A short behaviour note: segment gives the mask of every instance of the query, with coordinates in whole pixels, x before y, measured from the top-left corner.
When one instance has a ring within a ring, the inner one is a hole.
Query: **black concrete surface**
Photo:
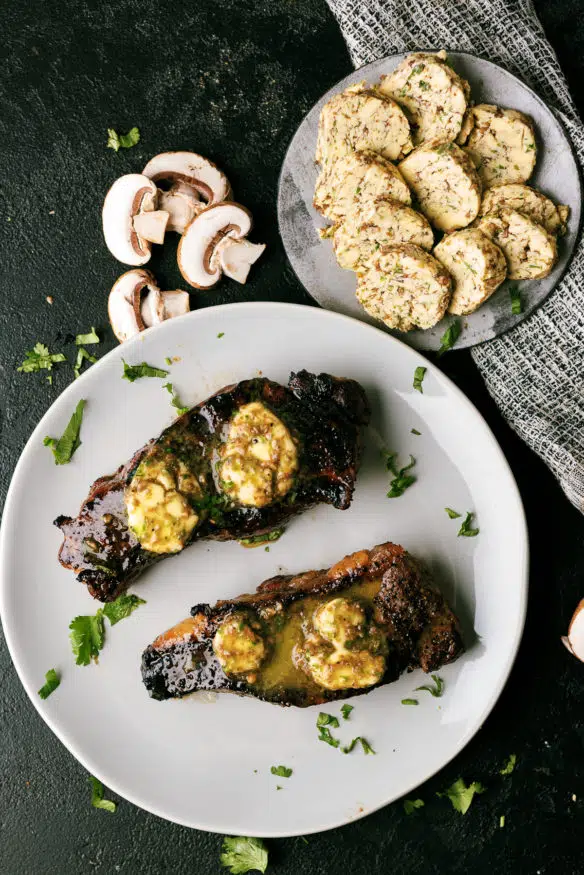
[[[100,353],[114,345],[105,318],[106,293],[122,270],[104,248],[99,216],[104,192],[116,176],[139,169],[148,157],[166,149],[191,148],[217,160],[256,219],[257,238],[268,242],[268,253],[245,288],[226,282],[215,292],[194,296],[194,306],[248,299],[311,302],[288,266],[278,239],[275,204],[279,167],[294,129],[312,103],[351,68],[341,36],[323,0],[76,0],[29,0],[0,7],[0,272],[0,493],[3,500],[17,458],[33,426],[71,378],[64,369],[49,388],[42,377],[15,373],[24,352],[40,339],[58,348],[66,337],[95,324],[107,336]],[[542,463],[512,434],[488,396],[467,352],[446,356],[443,368],[478,406],[497,435],[516,476],[526,507],[531,539],[531,584],[526,632],[510,681],[483,729],[453,763],[417,791],[427,807],[407,818],[399,802],[351,826],[307,839],[270,841],[270,871],[284,875],[334,873],[551,873],[583,873],[582,836],[584,801],[584,678],[582,666],[566,654],[559,641],[578,599],[584,594],[584,523]],[[29,703],[3,644],[0,645],[0,872],[4,875],[75,875],[79,873],[169,873],[195,875],[218,872],[221,838],[169,824],[121,800],[116,815],[91,809],[86,773],[51,733]],[[584,63],[583,0],[535,3],[582,110]],[[460,776],[485,783],[488,790],[463,818],[434,794]],[[106,128],[126,129],[138,124],[143,139],[137,148],[116,154],[105,148]],[[167,289],[182,286],[171,243],[151,264]],[[519,757],[515,774],[503,780],[497,772],[511,751]]]

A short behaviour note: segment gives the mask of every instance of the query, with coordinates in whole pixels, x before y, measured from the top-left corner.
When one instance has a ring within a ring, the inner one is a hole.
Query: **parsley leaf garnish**
[[[421,435],[421,432],[414,428],[412,428],[411,431],[412,434],[419,436]]]
[[[415,389],[421,393],[423,393],[422,383],[426,372],[428,368],[421,366],[416,367],[414,372],[413,387]]]
[[[504,767],[500,770],[500,774],[504,776],[511,774],[514,770],[516,763],[517,759],[516,754],[510,754],[509,758]]]
[[[55,691],[60,684],[60,678],[55,670],[56,669],[51,669],[45,673],[45,683],[38,692],[41,699],[45,700]]]
[[[328,714],[324,712],[320,712],[318,716],[316,724],[318,728],[325,726],[330,726],[333,728],[339,728],[339,723],[338,718],[333,715]]]
[[[474,516],[474,512],[467,512],[466,517],[461,526],[458,532],[458,536],[473,537],[479,534],[479,528],[471,528],[472,517]]]
[[[100,343],[100,339],[96,332],[94,327],[92,325],[91,331],[85,334],[78,334],[75,339],[75,344],[78,346],[91,345]]]
[[[523,309],[519,288],[516,286],[510,286],[509,291],[511,302],[511,307],[513,315],[518,315],[522,313]]]
[[[416,481],[416,476],[406,474],[415,464],[415,458],[410,455],[410,462],[399,470],[396,462],[397,453],[387,453],[386,468],[395,476],[390,482],[390,489],[387,494],[388,499],[402,496],[405,490]]]
[[[401,704],[404,705],[408,705],[417,706],[419,703],[417,699],[411,698],[406,698],[401,700]]]
[[[224,332],[220,332],[217,334],[217,338],[220,339],[224,336]]]
[[[404,810],[407,815],[412,814],[415,810],[424,806],[424,801],[418,798],[419,799],[412,800],[406,799],[403,803]]]
[[[121,148],[130,148],[136,145],[140,140],[140,133],[138,127],[132,127],[127,134],[119,134],[113,129],[107,129],[108,136],[107,147],[112,149],[116,152]]]
[[[415,687],[416,691],[426,691],[430,693],[433,697],[441,697],[443,693],[444,686],[444,682],[437,674],[432,674],[432,679],[435,685],[436,686],[427,685],[423,685],[416,688]]]
[[[281,777],[285,777],[287,778],[291,776],[294,770],[283,765],[277,766],[271,766],[271,774]]]
[[[347,720],[354,707],[348,704],[345,704],[341,707],[341,711],[343,719]]]
[[[322,724],[319,728],[319,732],[318,739],[325,742],[333,747],[338,748],[340,743],[339,739],[333,737],[329,730],[327,726],[322,726]]]
[[[341,748],[342,753],[347,754],[351,753],[357,743],[361,744],[364,754],[369,755],[369,754],[374,755],[376,753],[366,740],[361,736],[355,738],[346,746]]]
[[[62,353],[55,353],[51,354],[47,346],[41,343],[36,343],[33,349],[25,352],[25,359],[21,365],[17,368],[18,372],[32,373],[44,370],[51,372],[54,364],[66,361],[66,356]],[[52,376],[50,373],[47,377],[48,382],[52,383]]]
[[[57,439],[48,436],[44,438],[43,444],[50,447],[53,453],[56,465],[61,465],[69,463],[72,457],[81,444],[80,437],[80,432],[83,416],[84,408],[86,401],[82,399],[78,402],[77,406],[68,423],[61,437]]]
[[[78,350],[74,367],[74,371],[75,379],[79,378],[81,373],[81,369],[84,359],[94,364],[97,360],[97,358],[89,353],[84,347],[80,347]]]
[[[145,362],[135,365],[129,365],[122,359],[124,368],[122,378],[132,382],[138,379],[146,377],[157,378],[162,378],[168,375],[168,371],[150,365]]]
[[[459,778],[446,790],[442,793],[436,793],[440,797],[445,797],[449,798],[454,809],[464,815],[468,810],[476,794],[484,793],[486,788],[480,782],[474,782],[467,787],[463,779]]]
[[[98,779],[91,775],[89,777],[92,788],[92,794],[91,803],[94,808],[105,810],[111,813],[115,813],[117,805],[114,801],[104,799],[104,788],[102,783]]]
[[[448,515],[451,519],[453,519],[460,518],[461,514],[451,508],[447,507],[443,508]]]
[[[128,616],[141,605],[146,604],[146,601],[133,594],[121,594],[115,601],[104,604],[103,612],[110,622],[112,626]]]
[[[69,624],[70,634],[70,640],[77,665],[89,665],[92,659],[96,660],[104,644],[105,634],[103,614],[103,609],[99,609],[95,615],[86,615],[78,616]]]
[[[453,347],[461,333],[461,324],[459,320],[455,320],[446,330],[441,339],[441,344],[437,354],[438,358]]]
[[[162,386],[172,395],[171,402],[172,406],[178,411],[178,415],[180,416],[188,412],[190,408],[181,404],[180,399],[178,395],[175,391],[173,386],[171,383],[167,383]]]
[[[268,863],[268,851],[264,842],[260,839],[252,837],[224,837],[222,851],[220,858],[221,864],[228,869],[234,875],[240,875],[252,871],[258,871],[265,874]]]

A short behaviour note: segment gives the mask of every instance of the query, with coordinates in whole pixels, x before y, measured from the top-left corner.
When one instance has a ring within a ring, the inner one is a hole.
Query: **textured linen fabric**
[[[501,337],[474,348],[472,355],[490,392],[513,429],[552,469],[569,499],[584,513],[584,245],[581,238],[566,276],[535,313]],[[339,23],[356,68],[388,54],[417,50],[441,49],[467,51],[501,64],[533,88],[558,115],[571,137],[581,166],[584,162],[584,131],[553,49],[547,41],[530,0],[338,0],[326,0]]]

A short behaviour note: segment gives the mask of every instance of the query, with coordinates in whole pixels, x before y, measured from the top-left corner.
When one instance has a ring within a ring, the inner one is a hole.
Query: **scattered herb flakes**
[[[350,754],[356,745],[360,737],[356,737],[352,739],[352,740],[349,744],[341,748],[341,750],[343,754]]]
[[[225,332],[220,332],[217,334],[217,338],[220,339],[223,337],[224,337]]]
[[[518,315],[522,313],[523,309],[520,292],[518,286],[510,286],[509,291],[511,302],[511,310],[514,315]]]
[[[293,774],[293,769],[280,764],[279,766],[272,766],[270,771],[272,775],[288,778]]]
[[[146,601],[133,594],[121,594],[115,601],[104,604],[103,612],[113,626],[123,619],[128,617],[135,610],[141,605],[146,604]]]
[[[411,454],[409,463],[400,469],[398,469],[396,461],[397,457],[397,453],[387,453],[386,468],[395,476],[390,482],[390,488],[387,494],[388,499],[402,496],[407,488],[413,484],[416,480],[415,476],[406,473],[412,469],[415,464],[415,459]]]
[[[98,779],[91,775],[89,777],[92,788],[92,794],[91,803],[94,808],[105,810],[111,813],[115,813],[117,807],[116,803],[110,800],[104,799],[104,788],[102,783]]]
[[[505,815],[501,815],[499,819],[499,828],[504,828],[505,826]]]
[[[444,509],[448,516],[452,519],[460,518],[461,514],[449,507],[445,507]]]
[[[473,537],[478,536],[480,529],[478,528],[471,528],[471,524],[474,513],[472,512],[468,512],[458,532],[458,536]]]
[[[441,344],[436,357],[440,357],[454,346],[462,331],[460,320],[454,320],[446,330],[441,339]]]
[[[100,343],[100,339],[96,332],[94,327],[92,325],[91,331],[85,334],[78,334],[75,339],[75,345],[80,346],[91,345]]]
[[[475,794],[482,794],[486,789],[480,782],[474,782],[467,787],[463,779],[459,778],[446,790],[442,793],[436,793],[440,797],[444,797],[449,798],[454,809],[464,815],[468,810],[473,800]]]
[[[281,790],[284,788],[280,785],[276,785],[276,790],[279,791],[277,790]]]
[[[162,388],[166,389],[171,395],[171,404],[177,411],[178,417],[188,412],[190,408],[187,406],[182,405],[179,397],[171,383],[165,383]]]
[[[421,432],[414,428],[412,428],[411,431],[412,434],[419,436],[421,435]]]
[[[113,129],[107,129],[108,136],[107,147],[113,149],[116,153],[121,148],[127,149],[136,145],[140,140],[140,133],[138,127],[135,126],[130,129],[127,134],[119,134]]]
[[[38,692],[41,699],[45,700],[55,691],[60,684],[60,678],[55,669],[51,669],[45,673],[45,683]]]
[[[429,90],[430,86],[426,81],[422,80],[421,79],[418,83],[419,88],[423,91],[425,91]]]
[[[95,615],[88,615],[78,616],[69,624],[71,646],[78,665],[89,665],[92,660],[96,661],[104,643],[105,636],[104,621],[103,617],[104,613],[103,609],[99,609]]]
[[[327,726],[322,726],[322,725],[318,727],[319,731],[318,739],[326,743],[335,748],[338,748],[340,743],[338,739],[333,737],[330,731]]]
[[[264,843],[261,839],[253,837],[225,837],[223,841],[222,850],[220,857],[221,864],[235,875],[239,875],[252,871],[258,871],[265,874],[268,863],[268,851]]]
[[[84,360],[94,363],[97,361],[97,358],[89,353],[84,347],[80,347],[77,352],[76,360],[73,367],[75,379],[79,378],[81,374],[81,370]]]
[[[262,534],[240,539],[239,542],[243,547],[253,547],[260,546],[267,543],[276,542],[285,532],[285,527],[280,527],[269,532]]]
[[[412,814],[415,810],[424,807],[424,801],[418,798],[419,799],[412,800],[408,799],[404,800],[403,805],[405,813],[408,815]]]
[[[443,693],[444,687],[444,682],[437,674],[432,674],[431,676],[435,686],[427,685],[423,685],[416,688],[416,691],[426,691],[430,693],[433,697],[441,697]]]
[[[500,774],[504,776],[510,775],[514,771],[517,759],[516,754],[511,754],[503,768],[500,770]]]
[[[341,708],[341,713],[344,720],[350,719],[349,718],[349,716],[354,708],[355,707],[348,704],[344,704]]]
[[[408,705],[415,706],[419,705],[419,701],[417,699],[411,698],[406,698],[401,700],[401,704],[404,705]]]
[[[47,379],[49,383],[52,383],[52,372],[54,364],[65,362],[67,357],[62,353],[50,353],[47,346],[39,342],[35,344],[34,348],[25,352],[25,358],[21,365],[17,368],[17,372],[34,373],[44,370],[48,371]]]
[[[61,437],[57,439],[47,436],[45,437],[43,442],[45,446],[49,446],[53,453],[56,465],[61,465],[68,464],[74,454],[81,444],[80,437],[80,432],[86,401],[82,399],[78,402],[77,406],[68,423]]]
[[[318,716],[316,724],[317,728],[325,726],[330,726],[333,728],[339,728],[339,722],[337,717],[324,712],[320,712]]]
[[[173,363],[171,358],[170,357],[166,357],[165,359],[165,363],[169,366],[173,365],[171,364]]]
[[[168,375],[168,371],[152,366],[145,362],[140,363],[136,365],[128,365],[122,358],[123,364],[123,373],[122,378],[132,382],[136,381],[138,379],[147,377],[154,378],[163,378]]]
[[[422,366],[415,367],[413,382],[413,388],[421,393],[423,393],[422,385],[427,368]]]
[[[362,747],[364,754],[368,755],[370,754],[374,755],[376,753],[370,745],[365,738],[359,736],[355,738],[346,746],[341,748],[342,753],[347,754],[351,753],[357,744],[360,743]]]

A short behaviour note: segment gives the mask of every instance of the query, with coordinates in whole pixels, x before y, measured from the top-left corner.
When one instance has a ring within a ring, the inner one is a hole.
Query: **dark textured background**
[[[278,237],[275,205],[278,173],[285,149],[299,121],[317,98],[351,69],[341,36],[323,0],[102,0],[27,0],[0,8],[0,188],[0,367],[2,372],[0,487],[3,500],[17,457],[34,425],[71,378],[63,368],[50,388],[41,375],[16,374],[15,367],[38,339],[61,348],[67,336],[96,325],[106,336],[100,355],[114,344],[105,320],[106,294],[123,268],[110,257],[101,239],[100,214],[104,191],[119,174],[138,171],[149,157],[166,149],[189,148],[211,157],[227,172],[238,198],[254,212],[257,239],[270,245],[246,288],[227,281],[192,306],[246,299],[310,302],[287,264]],[[552,873],[572,874],[584,872],[581,837],[584,805],[584,690],[582,666],[568,656],[558,641],[583,590],[584,527],[581,515],[570,506],[544,465],[520,442],[501,419],[467,353],[447,355],[443,367],[480,409],[499,439],[516,476],[525,503],[531,538],[531,587],[526,632],[511,679],[484,728],[452,764],[418,790],[427,807],[407,818],[399,802],[343,829],[313,837],[270,842],[271,870],[282,875],[330,873]],[[121,801],[115,815],[91,809],[87,774],[52,735],[28,701],[2,643],[0,715],[0,872],[4,875],[69,875],[73,873],[218,873],[221,838],[172,825]],[[584,0],[535,3],[583,110],[584,32],[580,25]],[[488,786],[464,818],[434,794],[460,775]],[[143,139],[137,148],[116,154],[105,148],[107,126],[124,131],[138,124]],[[156,254],[151,266],[167,289],[182,286],[170,243],[163,260]],[[497,772],[510,752],[517,752],[518,765],[512,777],[502,779]],[[500,814],[507,816],[505,829],[498,828]]]

